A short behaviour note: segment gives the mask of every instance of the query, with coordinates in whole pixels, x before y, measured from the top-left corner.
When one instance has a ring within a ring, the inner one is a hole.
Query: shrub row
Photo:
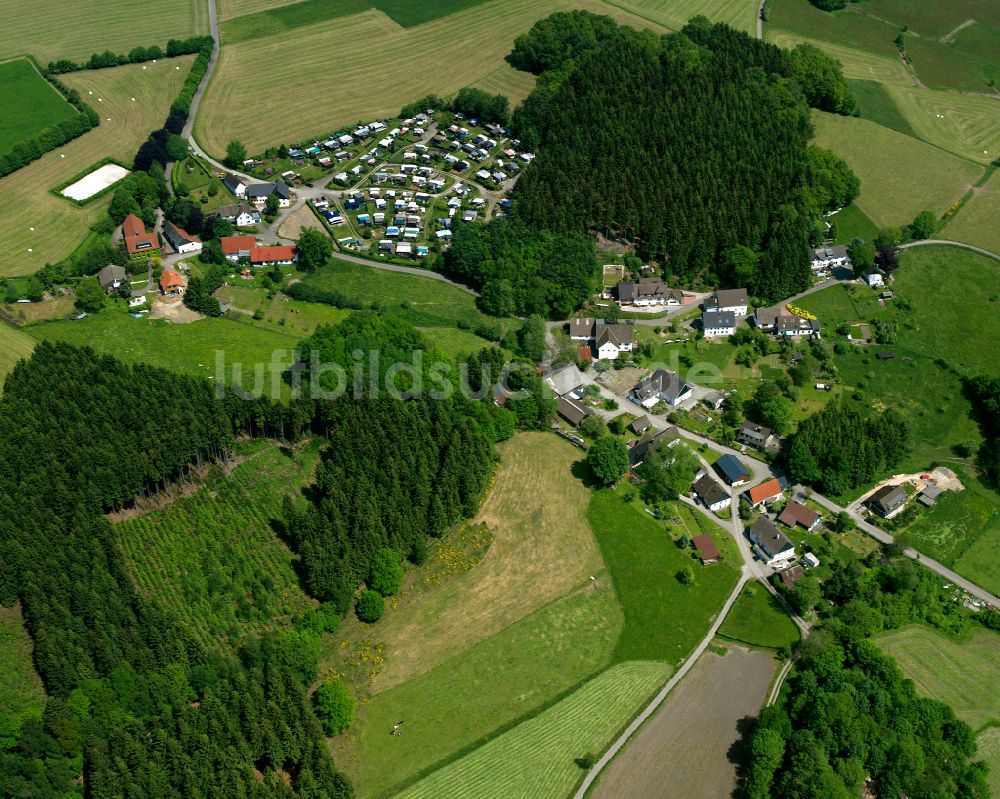
[[[127,54],[116,54],[109,51],[92,54],[87,61],[77,62],[67,59],[61,59],[48,63],[46,70],[51,75],[83,70],[107,68],[133,63],[140,63],[166,57],[172,57],[199,52],[207,45],[210,50],[213,42],[212,36],[197,36],[182,40],[170,39],[165,51],[156,45],[150,47],[136,46]]]
[[[181,90],[171,106],[171,112],[182,113],[186,116],[190,109],[191,103],[198,88],[207,71],[214,44],[212,37],[200,37],[202,42],[197,51],[199,53],[192,66]]]

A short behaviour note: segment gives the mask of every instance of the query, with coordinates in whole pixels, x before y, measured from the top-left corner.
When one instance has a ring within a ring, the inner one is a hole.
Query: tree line
[[[992,376],[979,376],[965,380],[965,390],[973,402],[978,420],[985,439],[979,453],[980,462],[987,476],[995,486],[1000,486],[1000,378]]]
[[[484,123],[494,123],[506,126],[510,121],[510,109],[508,97],[501,94],[492,95],[484,90],[472,87],[462,87],[453,98],[447,99],[431,94],[402,107],[399,113],[400,117],[409,118],[429,110],[459,112],[470,118],[475,118]]]
[[[66,58],[48,62],[46,69],[47,73],[54,75],[83,70],[107,68],[128,64],[141,63],[164,58],[169,58],[198,52],[207,46],[210,50],[214,41],[210,34],[181,40],[173,39],[168,40],[165,51],[159,45],[145,46],[136,46],[126,54],[117,54],[107,51],[100,53],[95,52],[86,61],[76,62]]]
[[[854,198],[858,183],[834,154],[806,148],[811,134],[808,97],[821,106],[849,113],[852,99],[837,64],[818,52],[797,50],[796,55],[727,27],[696,17],[677,34],[662,37],[617,26],[613,21],[581,12],[566,12],[541,21],[515,43],[510,63],[540,73],[537,87],[514,115],[514,135],[540,152],[515,186],[513,214],[530,227],[560,233],[594,233],[635,246],[641,257],[664,260],[668,276],[687,283],[697,277],[732,285],[732,276],[715,271],[733,249],[744,246],[753,256],[740,278],[753,295],[773,301],[807,287],[809,280],[808,240],[817,215]]]

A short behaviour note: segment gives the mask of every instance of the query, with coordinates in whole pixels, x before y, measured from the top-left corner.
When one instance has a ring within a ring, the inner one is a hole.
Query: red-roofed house
[[[135,258],[159,253],[160,247],[159,241],[155,232],[147,234],[143,220],[130,213],[122,222],[122,235],[126,250],[130,258]]]
[[[744,498],[752,508],[756,508],[762,504],[766,504],[774,501],[782,496],[782,487],[779,479],[772,479],[750,489],[743,494]]]
[[[703,534],[693,538],[692,543],[696,549],[702,563],[706,565],[717,562],[721,556],[719,551],[715,543],[710,534]]]
[[[161,275],[159,282],[161,292],[166,296],[176,296],[183,293],[186,284],[182,276],[177,272],[171,269],[165,269]]]
[[[777,520],[789,527],[793,528],[798,524],[810,531],[816,527],[820,520],[820,514],[794,500],[790,500],[780,515],[778,516]]]
[[[256,242],[253,235],[244,235],[242,236],[230,236],[222,237],[220,241],[222,250],[224,255],[228,260],[237,261],[250,258],[251,252],[256,246]]]
[[[292,264],[296,257],[296,249],[294,245],[278,245],[274,246],[252,247],[250,254],[250,260],[252,265],[256,267],[262,266],[281,265],[285,265]]]

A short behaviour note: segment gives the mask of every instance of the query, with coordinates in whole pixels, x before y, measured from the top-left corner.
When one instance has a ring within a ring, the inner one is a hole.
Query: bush
[[[390,548],[382,548],[377,551],[372,561],[368,582],[370,588],[385,597],[395,594],[401,586],[404,574],[399,555]]]
[[[342,681],[338,679],[320,684],[313,696],[313,706],[326,734],[330,736],[337,735],[347,728],[354,720],[355,703]]]
[[[365,590],[358,599],[355,607],[356,615],[362,622],[369,623],[377,622],[384,615],[385,605],[382,595],[378,591],[372,590]]]

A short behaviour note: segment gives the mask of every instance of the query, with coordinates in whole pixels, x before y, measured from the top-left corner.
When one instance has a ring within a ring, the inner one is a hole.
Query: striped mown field
[[[909,224],[920,211],[931,210],[939,216],[963,196],[982,175],[984,167],[913,138],[866,120],[814,111],[812,117],[816,132],[814,143],[831,150],[844,159],[861,181],[861,193],[855,203],[878,226]]]
[[[6,376],[14,367],[21,358],[29,358],[36,344],[36,340],[22,331],[15,328],[0,320],[0,390]]]
[[[769,25],[765,25],[765,40],[782,47],[791,48],[803,43],[816,46],[841,62],[845,76],[850,79],[873,80],[891,86],[911,86],[915,83],[900,61],[889,56],[812,38]]]
[[[435,799],[446,796],[450,799],[504,799],[529,796],[535,799],[565,799],[584,775],[574,760],[588,753],[602,753],[622,728],[666,680],[672,668],[664,663],[637,661],[618,664],[599,675],[562,701],[460,759],[442,768],[397,795],[397,799]]]
[[[890,87],[888,91],[919,138],[970,160],[986,164],[996,161],[1000,154],[1000,101],[981,96],[933,90],[915,87]]]
[[[997,170],[985,184],[973,190],[973,195],[962,207],[944,226],[940,233],[941,237],[964,242],[979,246],[1000,254],[1000,170]]]
[[[537,20],[559,10],[581,8],[614,17],[624,24],[664,32],[667,27],[600,0],[493,0],[412,28],[403,28],[381,12],[372,11],[300,27],[267,37],[223,47],[218,66],[205,95],[195,124],[195,137],[208,152],[221,156],[228,141],[238,138],[254,153],[266,147],[332,131],[337,125],[396,114],[403,105],[430,93],[448,95],[463,87],[489,81],[495,90],[523,94],[527,80],[501,69],[517,35],[527,31]],[[266,109],[292,109],[294,113],[268,113]]]
[[[54,195],[49,191],[105,157],[114,157],[128,164],[149,134],[163,124],[170,105],[183,83],[194,57],[184,56],[142,65],[128,65],[110,69],[79,72],[63,76],[64,82],[79,91],[102,117],[98,127],[0,180],[0,277],[34,273],[47,262],[55,262],[68,255],[84,238],[90,227],[110,202],[110,194],[82,208]]]
[[[756,4],[742,0],[615,0],[614,6],[627,10],[652,23],[675,29],[682,28],[693,16],[704,15],[714,22],[724,22],[737,29],[751,33],[755,32],[757,9]]]
[[[83,60],[95,52],[110,50],[116,53],[126,53],[136,45],[165,47],[169,38],[184,38],[209,31],[207,0],[145,0],[140,4],[110,0],[74,0],[68,3],[55,0],[38,0],[32,3],[21,0],[0,0],[0,58],[27,53],[34,55],[43,63],[61,58]]]

